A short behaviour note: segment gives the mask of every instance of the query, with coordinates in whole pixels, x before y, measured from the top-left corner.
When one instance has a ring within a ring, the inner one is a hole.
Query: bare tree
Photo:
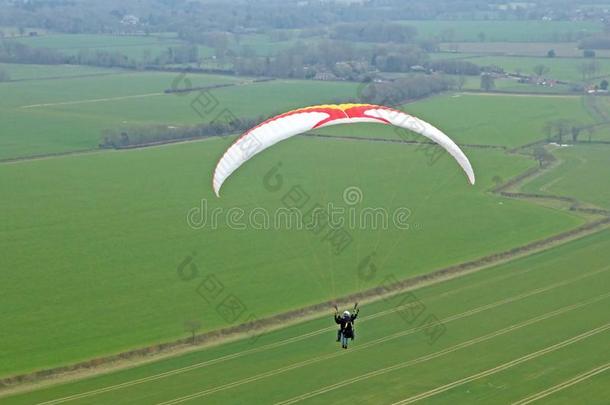
[[[536,75],[540,77],[545,75],[549,73],[550,72],[550,68],[545,65],[541,64],[534,66],[533,70]]]
[[[191,333],[191,343],[195,345],[196,339],[196,333],[201,329],[202,325],[201,321],[195,320],[188,320],[184,322],[184,327],[185,331]]]
[[[461,91],[466,83],[467,79],[464,75],[459,75],[456,80],[456,88],[460,91]]]
[[[10,81],[10,75],[8,71],[2,68],[0,68],[0,82]]]
[[[535,147],[533,151],[533,155],[535,159],[539,162],[539,167],[543,167],[546,163],[553,161],[553,155],[548,152],[544,146],[540,145],[536,147]]]
[[[593,77],[599,72],[600,66],[599,68],[599,63],[594,60],[589,62],[584,62],[577,66],[578,71],[581,73],[582,79],[584,81],[591,77]]]
[[[578,138],[583,128],[581,125],[577,123],[573,123],[571,126],[570,130],[572,138],[572,142],[575,144],[578,142]]]
[[[556,120],[548,121],[545,125],[543,129],[547,136],[547,140],[550,141],[554,139],[560,144],[564,143],[563,142],[563,138],[571,131],[571,125],[569,121],[565,119],[558,119]]]
[[[493,90],[495,87],[495,79],[491,74],[485,73],[481,75],[481,80],[480,84],[481,88],[482,89],[487,92]]]

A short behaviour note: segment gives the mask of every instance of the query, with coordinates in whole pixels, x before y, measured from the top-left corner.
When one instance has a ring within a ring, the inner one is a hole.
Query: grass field
[[[360,321],[356,322],[357,338],[346,352],[334,344],[335,328],[329,316],[262,335],[255,340],[244,340],[121,371],[2,399],[5,404],[60,403],[226,403],[238,398],[249,403],[352,403],[357,399],[359,403],[405,403],[425,399],[428,403],[467,402],[514,402],[545,394],[545,401],[552,403],[584,402],[601,405],[610,394],[610,353],[607,346],[610,329],[607,316],[610,275],[610,232],[606,231],[529,257],[362,307]],[[385,269],[378,276],[378,284],[393,272]],[[425,322],[430,316],[438,321],[433,329]]]
[[[559,80],[577,82],[583,81],[583,77],[579,67],[586,63],[590,63],[592,59],[578,58],[553,58],[541,57],[537,58],[531,57],[501,57],[484,57],[467,59],[471,62],[483,66],[495,65],[504,68],[505,71],[513,73],[518,71],[529,76],[534,74],[534,67],[538,65],[543,65],[549,68],[549,72],[544,76]],[[610,75],[610,59],[599,59],[597,62],[599,66],[599,72],[594,76],[598,77]]]
[[[569,85],[560,84],[556,84],[553,86],[548,86],[536,85],[528,83],[519,83],[518,79],[510,78],[504,78],[495,80],[495,90],[504,92],[515,93],[523,93],[537,95],[574,95],[578,96],[578,93],[573,93]],[[464,87],[464,90],[475,90],[480,91],[481,89],[479,77],[469,77]]]
[[[489,195],[493,177],[510,178],[535,164],[532,160],[491,151],[467,150],[479,177],[476,187],[470,189],[454,163],[445,156],[431,166],[427,156],[413,147],[390,144],[299,138],[277,146],[238,172],[225,187],[221,201],[212,197],[208,174],[227,142],[226,138],[145,150],[105,153],[1,165],[0,182],[9,192],[0,203],[0,208],[6,217],[0,230],[7,238],[0,251],[8,272],[4,278],[13,288],[2,295],[0,303],[10,316],[2,321],[7,329],[21,331],[5,337],[0,363],[0,375],[64,363],[182,336],[182,322],[194,317],[204,320],[205,331],[223,326],[223,320],[196,294],[196,284],[182,282],[176,275],[176,266],[194,251],[202,271],[215,273],[259,317],[354,292],[372,285],[350,276],[363,258],[374,252],[397,277],[404,278],[520,245],[576,226],[583,221],[571,214]],[[264,231],[232,229],[222,220],[217,230],[210,226],[195,230],[186,225],[186,213],[209,198],[209,209],[239,207],[248,212],[258,206],[272,211],[282,206],[282,195],[297,183],[307,191],[313,202],[342,204],[342,191],[353,184],[361,188],[365,207],[409,208],[411,230],[356,228],[351,235],[350,253],[335,256],[327,242],[308,232],[281,228]],[[259,182],[279,160],[287,187],[280,193],[269,193]],[[433,254],[431,248],[440,236],[451,243]]]
[[[419,37],[443,38],[449,36],[446,41],[467,42],[551,42],[574,41],[578,33],[592,33],[601,31],[601,24],[586,22],[560,21],[466,21],[462,20],[451,21],[428,20],[430,21],[404,21],[404,23],[416,28]],[[479,36],[480,32],[484,34],[484,41]]]
[[[111,35],[89,34],[54,34],[56,33],[34,37],[23,37],[13,39],[29,46],[53,49],[72,56],[82,50],[104,50],[110,52],[119,52],[135,60],[143,60],[146,51],[150,56],[154,58],[166,50],[168,46],[184,45],[184,42],[172,36],[157,35],[145,36]]]
[[[335,98],[343,99],[355,96],[357,84],[290,81],[278,81],[248,85],[248,79],[228,76],[202,75],[189,75],[188,78],[194,87],[224,83],[246,83],[241,86],[214,90],[200,96],[200,92],[176,94],[163,94],[164,90],[172,87],[175,82],[180,89],[185,85],[179,75],[170,73],[129,73],[119,75],[46,81],[1,83],[0,88],[11,96],[0,99],[0,110],[11,118],[0,123],[0,159],[97,147],[103,130],[134,125],[167,124],[193,124],[227,118],[231,114],[240,117],[255,117],[319,102],[332,102]]]
[[[20,32],[19,27],[13,26],[0,26],[0,31],[3,32],[5,37],[17,37],[21,35]],[[24,31],[24,35],[29,35],[28,33],[32,31],[36,31],[39,34],[46,34],[47,30],[41,28],[27,27],[23,27]]]
[[[174,95],[164,95],[163,91],[171,87],[178,75],[169,73],[129,73],[117,75],[60,79],[55,80],[0,83],[0,91],[7,95],[0,100],[0,112],[9,118],[0,122],[0,159],[92,148],[97,147],[102,129],[123,126],[127,119],[124,115],[129,114],[131,109],[143,111],[142,100],[149,98],[162,98],[164,101],[159,108],[183,111],[182,117],[186,116],[190,118],[190,122],[196,122],[197,115],[190,109],[187,98]],[[236,83],[238,79],[226,76],[194,75],[191,79],[193,87],[223,83]],[[172,117],[166,114],[167,119],[166,123],[181,123],[181,117]],[[89,110],[79,111],[77,106],[90,106]],[[130,105],[118,105],[123,100],[133,101]]]
[[[147,57],[153,58],[166,51],[168,47],[188,44],[175,35],[155,34],[149,36],[139,35],[123,35],[79,34],[58,34],[54,33],[35,37],[20,37],[12,39],[30,46],[54,49],[69,55],[77,54],[80,50],[104,50],[110,52],[119,52],[135,60],[143,60]],[[293,39],[280,41],[272,40],[269,34],[256,34],[240,35],[238,40],[232,36],[228,46],[236,54],[245,48],[252,50],[259,56],[273,56],[279,51],[295,45],[298,40],[298,31],[294,31]],[[204,45],[198,45],[199,55],[203,57],[211,57],[214,53],[214,49]]]
[[[516,56],[522,56],[545,57],[548,51],[553,49],[558,57],[583,57],[583,50],[578,48],[578,43],[574,42],[471,42],[452,42],[450,43],[444,43],[440,45],[441,50],[453,52],[458,51],[457,55],[464,53],[468,55],[475,54],[486,54]],[[596,50],[596,56],[606,58],[610,57],[610,50]]]
[[[51,79],[94,75],[111,74],[125,72],[121,69],[115,69],[86,66],[72,65],[44,65],[22,64],[16,64],[0,63],[0,68],[8,72],[11,80],[34,80]]]
[[[456,93],[439,96],[405,105],[403,110],[433,123],[459,142],[467,144],[479,144],[515,147],[546,138],[543,130],[545,123],[559,116],[566,119],[571,119],[585,123],[590,123],[594,121],[583,107],[581,97],[568,96],[544,97],[495,94],[462,94]],[[325,128],[317,132],[328,134],[335,134],[366,137],[381,136],[388,139],[400,139],[393,128],[379,128],[372,124],[354,128],[340,127]],[[409,139],[422,139],[410,137]]]
[[[537,178],[526,185],[524,189],[531,192],[541,192],[563,195],[571,195],[584,202],[591,203],[604,208],[610,209],[610,190],[607,186],[610,182],[607,169],[610,164],[609,145],[578,145],[574,147],[560,148],[554,152],[562,161],[560,167]]]
[[[0,160],[27,159],[0,162],[2,286],[0,297],[0,378],[70,364],[190,336],[184,323],[200,321],[202,333],[293,310],[373,288],[389,280],[403,280],[504,251],[568,231],[592,219],[558,204],[543,206],[531,200],[502,197],[491,189],[539,164],[527,155],[505,151],[548,138],[543,126],[557,117],[586,125],[608,121],[610,98],[566,94],[566,87],[546,88],[497,79],[497,93],[479,93],[480,77],[468,77],[462,92],[449,92],[403,105],[403,109],[436,125],[463,146],[478,176],[471,188],[453,160],[423,146],[374,141],[401,139],[391,127],[368,124],[329,127],[315,132],[337,138],[301,136],[276,145],[237,171],[223,187],[221,200],[213,195],[209,181],[216,161],[235,136],[130,150],[96,150],[102,130],[145,125],[188,125],[242,117],[268,116],[295,108],[357,98],[359,83],[292,80],[255,81],[248,77],[188,74],[192,86],[230,85],[203,92],[167,94],[163,90],[184,86],[184,76],[172,73],[128,71],[88,67],[1,64],[13,81],[0,83]],[[318,318],[267,333],[255,339],[236,341],[81,380],[70,381],[11,397],[0,397],[1,404],[64,403],[232,403],[321,403],[505,403],[540,397],[550,403],[603,403],[610,395],[610,368],[608,304],[610,300],[610,229],[520,259],[363,306],[356,339],[347,352],[334,343],[335,330],[330,317]],[[578,65],[585,61],[572,41],[581,33],[600,31],[601,23],[500,21],[404,21],[417,27],[419,38],[449,36],[459,52],[432,54],[430,58],[465,58],[474,63],[530,73],[538,63],[551,67],[550,78],[579,81]],[[574,197],[585,204],[610,209],[608,144],[593,143],[567,147],[546,146],[560,161],[525,183],[519,191]],[[348,210],[378,209],[390,215],[386,230],[364,222],[346,229],[351,242],[342,253],[334,252],[329,236],[291,227],[274,216],[301,190],[305,211],[330,204]],[[54,34],[13,40],[74,54],[83,49],[117,50],[139,60],[183,43],[173,34],[146,36],[71,35]],[[298,41],[298,29],[291,40],[272,41],[271,34],[242,35],[228,46],[235,52],[247,47],[259,55],[272,55]],[[212,276],[243,306],[243,312],[230,319],[201,289]],[[432,343],[424,320],[441,319],[443,333]],[[391,220],[396,211],[407,212],[407,229],[399,229]],[[591,140],[610,141],[609,127],[600,125]],[[361,266],[369,258],[377,269],[372,277],[362,277]],[[600,75],[610,75],[606,52],[599,52]],[[360,198],[355,206],[346,201],[344,192],[355,188]],[[252,217],[261,209],[270,216],[267,226]],[[543,58],[549,48],[566,58]],[[200,56],[211,56],[214,50],[200,46]],[[84,153],[49,157],[43,155],[79,151]],[[191,264],[192,280],[181,272]],[[281,181],[274,190],[268,182]]]
[[[24,333],[4,343],[10,349],[1,360],[0,375],[70,362],[182,336],[182,322],[195,317],[205,319],[205,331],[224,326],[223,319],[204,308],[193,284],[181,282],[174,271],[184,257],[196,251],[200,267],[218,274],[259,317],[368,288],[370,284],[348,276],[363,258],[374,252],[400,279],[532,241],[576,226],[581,220],[569,214],[491,196],[487,192],[496,176],[508,180],[536,163],[498,151],[467,150],[479,175],[477,186],[469,194],[453,163],[446,157],[431,165],[427,155],[413,146],[300,138],[282,145],[248,165],[227,184],[222,201],[211,199],[212,208],[278,208],[282,196],[267,193],[254,179],[260,179],[281,158],[286,177],[306,188],[315,202],[341,201],[341,191],[352,184],[360,186],[367,206],[394,208],[405,205],[411,211],[412,231],[355,231],[353,254],[335,257],[316,236],[285,230],[252,233],[227,228],[194,230],[185,225],[186,212],[211,196],[207,174],[229,139],[215,139],[201,142],[128,152],[106,152],[83,156],[1,165],[2,184],[13,192],[0,204],[7,217],[2,229],[8,238],[1,251],[8,267],[20,270],[10,275],[11,284],[22,286],[2,296],[2,305],[15,310],[5,324]],[[213,114],[200,117],[190,108],[195,95],[153,95],[172,85],[173,74],[121,74],[91,78],[11,83],[2,84],[15,89],[0,108],[13,113],[16,137],[4,136],[6,156],[15,156],[19,150],[49,152],[96,145],[101,129],[127,123],[191,123],[212,119],[226,107],[237,116],[250,116],[297,107],[355,93],[355,84],[288,81],[247,84],[212,91],[218,106]],[[558,114],[587,119],[579,97],[550,98],[465,95],[445,95],[406,105],[406,110],[434,122],[461,142],[515,147],[541,138],[544,122]],[[381,137],[394,135],[387,127],[361,125],[328,129],[344,135]],[[461,242],[447,247],[442,254],[421,255],[439,235]],[[233,82],[237,79],[221,76],[193,75],[193,85]],[[281,246],[273,263],[265,264],[260,254],[267,243]],[[259,288],[284,297],[280,302],[271,302],[255,294]],[[24,137],[24,128],[38,128],[45,121],[45,131]],[[409,178],[404,188],[396,189],[396,179]],[[51,325],[56,325],[48,335],[35,332]],[[83,313],[91,314],[90,328],[82,321]],[[481,220],[470,221],[474,205]],[[303,293],[285,292],[298,286],[304,287]],[[356,164],[353,156],[367,156]],[[463,224],[447,230],[447,223]],[[492,234],[484,240],[473,235]]]

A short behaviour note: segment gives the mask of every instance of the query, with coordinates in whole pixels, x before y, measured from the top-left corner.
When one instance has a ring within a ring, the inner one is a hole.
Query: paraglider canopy
[[[213,176],[213,187],[215,194],[219,197],[220,189],[228,177],[244,163],[260,152],[281,141],[302,133],[315,129],[340,124],[350,124],[362,122],[369,122],[397,126],[415,132],[429,139],[444,148],[457,162],[465,173],[470,183],[475,184],[475,176],[469,160],[459,147],[444,133],[430,124],[413,116],[392,108],[370,104],[340,104],[336,105],[323,105],[307,107],[287,112],[269,119],[249,130],[236,140],[226,151],[217,164]]]

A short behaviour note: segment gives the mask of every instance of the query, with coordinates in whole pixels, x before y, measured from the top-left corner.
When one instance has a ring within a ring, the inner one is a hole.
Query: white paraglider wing
[[[213,175],[213,187],[215,194],[219,196],[220,189],[227,178],[243,164],[254,156],[278,142],[313,129],[332,125],[365,122],[379,123],[404,128],[422,135],[441,146],[455,159],[466,174],[470,183],[475,184],[475,176],[469,160],[459,147],[444,133],[430,124],[424,121],[400,111],[381,106],[361,104],[347,104],[343,105],[330,105],[309,107],[293,111],[274,117],[251,129],[236,140],[227,150],[218,162]]]
[[[459,147],[448,136],[438,129],[430,124],[420,119],[395,110],[383,109],[377,109],[366,112],[372,115],[376,115],[387,120],[393,125],[404,128],[419,134],[438,144],[450,154],[455,159],[466,174],[470,183],[474,185],[475,181],[475,177],[473,169],[467,157]]]
[[[219,196],[219,192],[222,185],[227,178],[244,163],[255,155],[259,153],[278,142],[313,129],[316,124],[329,116],[322,112],[305,112],[300,114],[289,115],[284,117],[269,120],[245,133],[232,144],[219,161],[214,172],[213,181],[213,188],[216,196]]]

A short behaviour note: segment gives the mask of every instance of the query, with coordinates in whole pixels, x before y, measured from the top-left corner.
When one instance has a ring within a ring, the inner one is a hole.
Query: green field
[[[226,403],[238,398],[249,403],[289,403],[306,400],[310,403],[380,403],[426,398],[429,403],[466,402],[513,402],[528,398],[589,371],[610,364],[607,343],[610,333],[607,315],[610,275],[610,232],[606,231],[529,257],[362,307],[361,320],[357,322],[357,338],[345,352],[334,343],[335,329],[329,316],[262,335],[255,340],[248,339],[121,371],[3,399],[5,404],[58,403],[113,403],[127,401],[134,403]],[[546,400],[555,403],[587,402],[600,405],[610,393],[610,373],[606,371],[571,387],[551,392]],[[393,275],[393,269],[383,268],[376,281],[382,286],[386,277]],[[424,326],[431,315],[439,321],[434,329]]]
[[[415,27],[419,37],[427,38],[428,37],[441,39],[445,42],[565,42],[574,41],[579,34],[600,32],[602,28],[600,24],[589,22],[557,21],[467,21],[463,20],[449,21],[429,20],[431,21],[404,21],[405,24]],[[483,41],[479,36],[480,32],[484,34]]]
[[[110,403],[314,403],[518,403],[539,402],[607,404],[610,397],[610,322],[610,228],[587,234],[577,229],[607,214],[570,209],[569,203],[498,192],[498,186],[525,173],[536,173],[503,190],[573,198],[579,207],[610,209],[610,96],[577,94],[570,83],[551,87],[520,83],[509,76],[496,78],[494,92],[482,92],[480,76],[467,76],[464,86],[407,103],[398,107],[437,126],[461,146],[475,169],[476,185],[470,186],[454,160],[439,148],[393,140],[426,141],[423,137],[378,124],[334,125],[277,144],[237,170],[224,185],[219,200],[209,184],[218,159],[238,134],[125,150],[99,149],[104,130],[152,126],[180,127],[235,119],[267,117],[299,107],[357,100],[363,85],[355,81],[267,80],[232,75],[186,74],[66,65],[0,64],[11,80],[0,83],[0,188],[2,283],[0,294],[0,379],[88,361],[96,365],[90,370],[55,375],[40,385],[14,387],[32,391],[15,394],[0,381],[0,404]],[[429,60],[459,58],[482,66],[497,65],[512,73],[532,74],[536,64],[550,67],[547,77],[568,82],[584,81],[577,67],[588,61],[576,47],[581,35],[603,31],[601,21],[476,20],[481,9],[460,20],[400,21],[417,29],[417,39],[435,39],[443,51],[428,54]],[[208,347],[172,348],[163,356],[105,363],[109,356],[191,337],[186,324],[200,322],[197,333],[211,332],[333,301],[389,283],[419,277],[425,281],[412,292],[361,304],[356,339],[347,351],[338,348],[331,311],[296,318],[253,339],[226,339]],[[73,55],[85,50],[118,51],[141,63],[185,42],[174,32],[138,36],[44,33],[8,39]],[[229,53],[272,57],[300,41],[313,43],[331,37],[335,26],[330,22],[326,30],[301,39],[301,29],[234,27],[227,33]],[[299,204],[304,217],[316,207],[344,209],[344,250],[338,252],[329,228],[319,233],[298,227],[284,209]],[[557,161],[538,170],[531,143],[548,141],[545,126],[558,119],[596,129],[583,131],[576,146],[544,145]],[[240,302],[242,312],[230,314],[204,292],[211,276],[222,285],[222,295]],[[202,67],[230,68],[232,56],[217,57],[218,50],[198,44]],[[591,83],[610,75],[610,51],[598,51],[599,69]],[[391,57],[398,48],[383,49],[374,43],[354,42],[350,46],[371,48],[370,55]],[[406,73],[386,73],[362,66],[375,82],[402,78]],[[461,270],[460,277],[436,279],[425,276],[443,269]],[[335,67],[317,61],[310,66],[317,71],[332,71]],[[207,89],[169,94],[166,90],[188,86]],[[425,324],[436,319],[440,322],[435,339]],[[363,277],[363,263],[373,264],[375,272]],[[354,205],[345,198],[349,189],[360,197]],[[373,210],[373,219],[362,220],[364,210]],[[549,49],[556,49],[557,58],[544,57]],[[542,240],[547,250],[524,254],[540,246]],[[181,13],[170,21],[189,21]],[[141,21],[161,18],[152,14]]]
[[[11,96],[0,99],[0,111],[11,118],[0,123],[0,159],[93,148],[98,144],[103,130],[134,125],[164,124],[173,125],[195,124],[224,118],[232,114],[239,117],[253,117],[270,114],[315,103],[326,103],[355,96],[357,83],[333,83],[290,81],[251,84],[249,79],[229,76],[201,75],[188,75],[193,87],[229,83],[244,84],[240,86],[213,90],[201,96],[199,92],[176,94],[163,94],[164,90],[172,87],[175,82],[180,89],[186,86],[180,75],[172,73],[127,73],[93,78],[73,78],[60,80],[0,83],[0,90]]]
[[[610,182],[608,170],[610,163],[609,145],[578,145],[574,147],[561,148],[555,151],[556,156],[563,161],[558,168],[539,177],[526,185],[524,189],[531,192],[541,192],[558,195],[570,195],[584,202],[593,204],[610,210],[610,190],[607,186]]]
[[[9,276],[9,282],[19,287],[2,296],[2,305],[17,311],[5,322],[11,329],[25,332],[4,343],[9,349],[0,360],[0,376],[62,364],[183,336],[182,322],[195,317],[205,320],[204,331],[224,326],[222,319],[204,306],[193,284],[184,283],[175,275],[176,266],[188,255],[196,251],[200,267],[222,275],[222,279],[261,317],[361,290],[372,284],[348,277],[362,259],[374,251],[398,278],[405,278],[500,251],[563,231],[582,223],[582,219],[568,213],[489,195],[494,178],[508,179],[535,165],[535,161],[496,150],[466,149],[478,175],[477,184],[471,191],[448,157],[432,162],[426,152],[413,146],[374,142],[300,138],[281,144],[248,165],[227,183],[221,200],[212,199],[208,176],[229,139],[220,139],[142,150],[98,153],[64,158],[1,165],[0,182],[10,191],[0,205],[7,218],[0,230],[8,237],[0,252],[8,267],[21,270]],[[237,82],[236,86],[212,90],[218,107],[200,117],[191,107],[198,94],[164,95],[161,90],[170,87],[175,75],[160,73],[126,73],[121,75],[5,83],[11,97],[1,100],[0,109],[11,113],[12,120],[3,124],[4,157],[95,147],[102,129],[135,124],[190,124],[213,119],[226,108],[237,116],[255,116],[350,96],[357,92],[355,83],[288,81],[253,83],[226,76],[190,75],[194,86]],[[190,229],[185,222],[186,213],[203,199],[210,199],[210,208],[279,208],[282,195],[267,192],[258,181],[280,160],[285,177],[309,191],[312,201],[341,203],[341,192],[350,185],[361,187],[367,206],[391,209],[406,206],[412,214],[412,230],[355,230],[352,254],[335,257],[318,237],[296,230],[238,231],[223,223],[216,229]],[[542,130],[545,122],[559,115],[587,122],[591,120],[579,97],[536,97],[448,94],[405,105],[405,110],[433,122],[461,143],[516,147],[545,137]],[[350,127],[331,127],[322,133],[363,137],[397,137],[389,127],[362,124]],[[459,241],[446,247],[441,254],[422,255],[441,233],[446,240]],[[272,263],[265,263],[261,255],[266,244],[281,246]],[[260,288],[282,297],[271,302],[257,293]],[[58,325],[47,335],[35,333],[43,325]],[[480,215],[472,222],[472,209]],[[85,322],[83,314],[94,314]]]
[[[103,129],[116,127],[130,123],[124,115],[129,114],[131,109],[143,111],[141,101],[147,98],[163,98],[160,109],[173,108],[183,111],[182,116],[192,117],[191,122],[195,122],[197,115],[190,109],[187,98],[174,95],[164,95],[163,91],[171,87],[178,75],[170,73],[128,73],[117,75],[60,79],[56,80],[0,83],[0,90],[9,96],[0,99],[0,113],[8,118],[0,122],[0,159],[93,148],[97,146]],[[236,83],[238,79],[226,76],[194,75],[191,79],[193,87],[223,83]],[[180,123],[180,118],[168,119],[166,123]],[[117,105],[126,100],[134,102],[128,106]],[[91,108],[87,111],[78,111],[79,106]],[[108,111],[113,115],[109,120]]]
[[[577,96],[538,97],[534,96],[523,97],[518,95],[502,94],[462,94],[458,93],[434,97],[403,106],[403,110],[432,122],[460,143],[469,144],[478,144],[515,147],[546,138],[543,129],[546,122],[560,117],[587,123],[594,122],[582,104],[582,98]],[[385,128],[373,124],[356,127],[332,127],[318,130],[319,133],[367,137],[380,136],[389,139],[400,139],[393,128]],[[412,136],[407,139],[420,139]]]
[[[578,42],[473,42],[445,42],[440,45],[441,51],[450,52],[457,54],[465,53],[466,55],[477,54],[484,54],[514,56],[522,56],[545,57],[550,49],[555,51],[557,57],[583,57],[583,50],[578,48]],[[606,58],[610,57],[610,50],[605,50],[601,49],[596,51],[596,57],[601,58]]]
[[[260,317],[357,291],[372,285],[350,276],[361,260],[373,251],[401,279],[532,241],[574,227],[582,221],[570,214],[488,195],[494,177],[509,178],[534,165],[533,160],[475,149],[467,151],[480,178],[472,190],[447,156],[430,166],[427,156],[413,147],[379,143],[351,142],[300,138],[281,144],[244,168],[225,187],[221,201],[212,196],[209,173],[228,140],[222,139],[144,150],[106,153],[1,165],[0,183],[10,191],[0,203],[6,218],[0,230],[6,237],[0,252],[6,267],[20,270],[8,273],[6,283],[16,286],[2,295],[0,304],[12,315],[3,321],[8,330],[21,330],[20,334],[6,336],[0,361],[0,375],[60,364],[182,336],[182,322],[192,317],[204,319],[206,331],[224,325],[195,292],[195,285],[182,282],[176,275],[176,266],[191,252],[197,252],[200,267],[219,276]],[[411,229],[354,229],[351,253],[334,256],[328,244],[309,232],[281,228],[264,231],[231,229],[225,222],[194,231],[185,223],[186,213],[204,198],[211,200],[209,209],[239,207],[247,211],[260,206],[272,211],[281,206],[282,195],[267,192],[259,180],[280,160],[284,176],[310,192],[312,202],[342,204],[342,191],[351,184],[361,186],[366,207],[409,208]],[[440,234],[452,243],[433,255],[427,254]],[[265,246],[275,246],[273,262],[263,259],[269,252]],[[282,298],[268,301],[268,294]]]
[[[549,72],[545,76],[553,79],[566,81],[579,82],[588,77],[583,78],[582,73],[579,69],[583,64],[590,63],[592,59],[578,58],[553,58],[541,57],[537,58],[529,57],[501,57],[484,57],[467,59],[471,62],[481,66],[485,66],[494,65],[502,67],[505,71],[513,73],[518,72],[525,75],[534,75],[534,67],[538,65],[543,65],[549,68]],[[599,65],[599,69],[595,76],[598,77],[610,76],[610,59],[600,59],[596,61]]]
[[[166,50],[168,46],[184,45],[185,43],[173,36],[157,35],[146,36],[142,35],[135,36],[125,35],[74,34],[54,34],[56,33],[34,37],[24,37],[13,39],[29,46],[53,49],[69,55],[74,55],[83,50],[103,50],[109,52],[119,52],[127,56],[136,60],[142,60],[147,55],[154,58]]]
[[[16,81],[29,80],[33,80],[52,79],[94,75],[99,75],[120,73],[125,72],[121,69],[116,69],[74,65],[44,65],[22,64],[16,64],[0,63],[0,68],[8,72],[10,76],[10,80]]]
[[[102,50],[110,52],[119,52],[135,60],[143,60],[147,57],[154,58],[172,46],[187,45],[175,35],[156,34],[147,36],[143,35],[111,35],[89,34],[58,34],[54,33],[35,37],[20,37],[12,39],[33,47],[41,47],[53,49],[69,55],[74,55],[83,50]],[[229,49],[237,53],[247,48],[254,51],[259,56],[273,56],[279,51],[294,46],[299,39],[297,31],[293,31],[293,39],[280,41],[272,40],[269,34],[250,34],[230,37]],[[214,49],[204,45],[199,45],[199,55],[203,57],[211,57],[214,53]]]

